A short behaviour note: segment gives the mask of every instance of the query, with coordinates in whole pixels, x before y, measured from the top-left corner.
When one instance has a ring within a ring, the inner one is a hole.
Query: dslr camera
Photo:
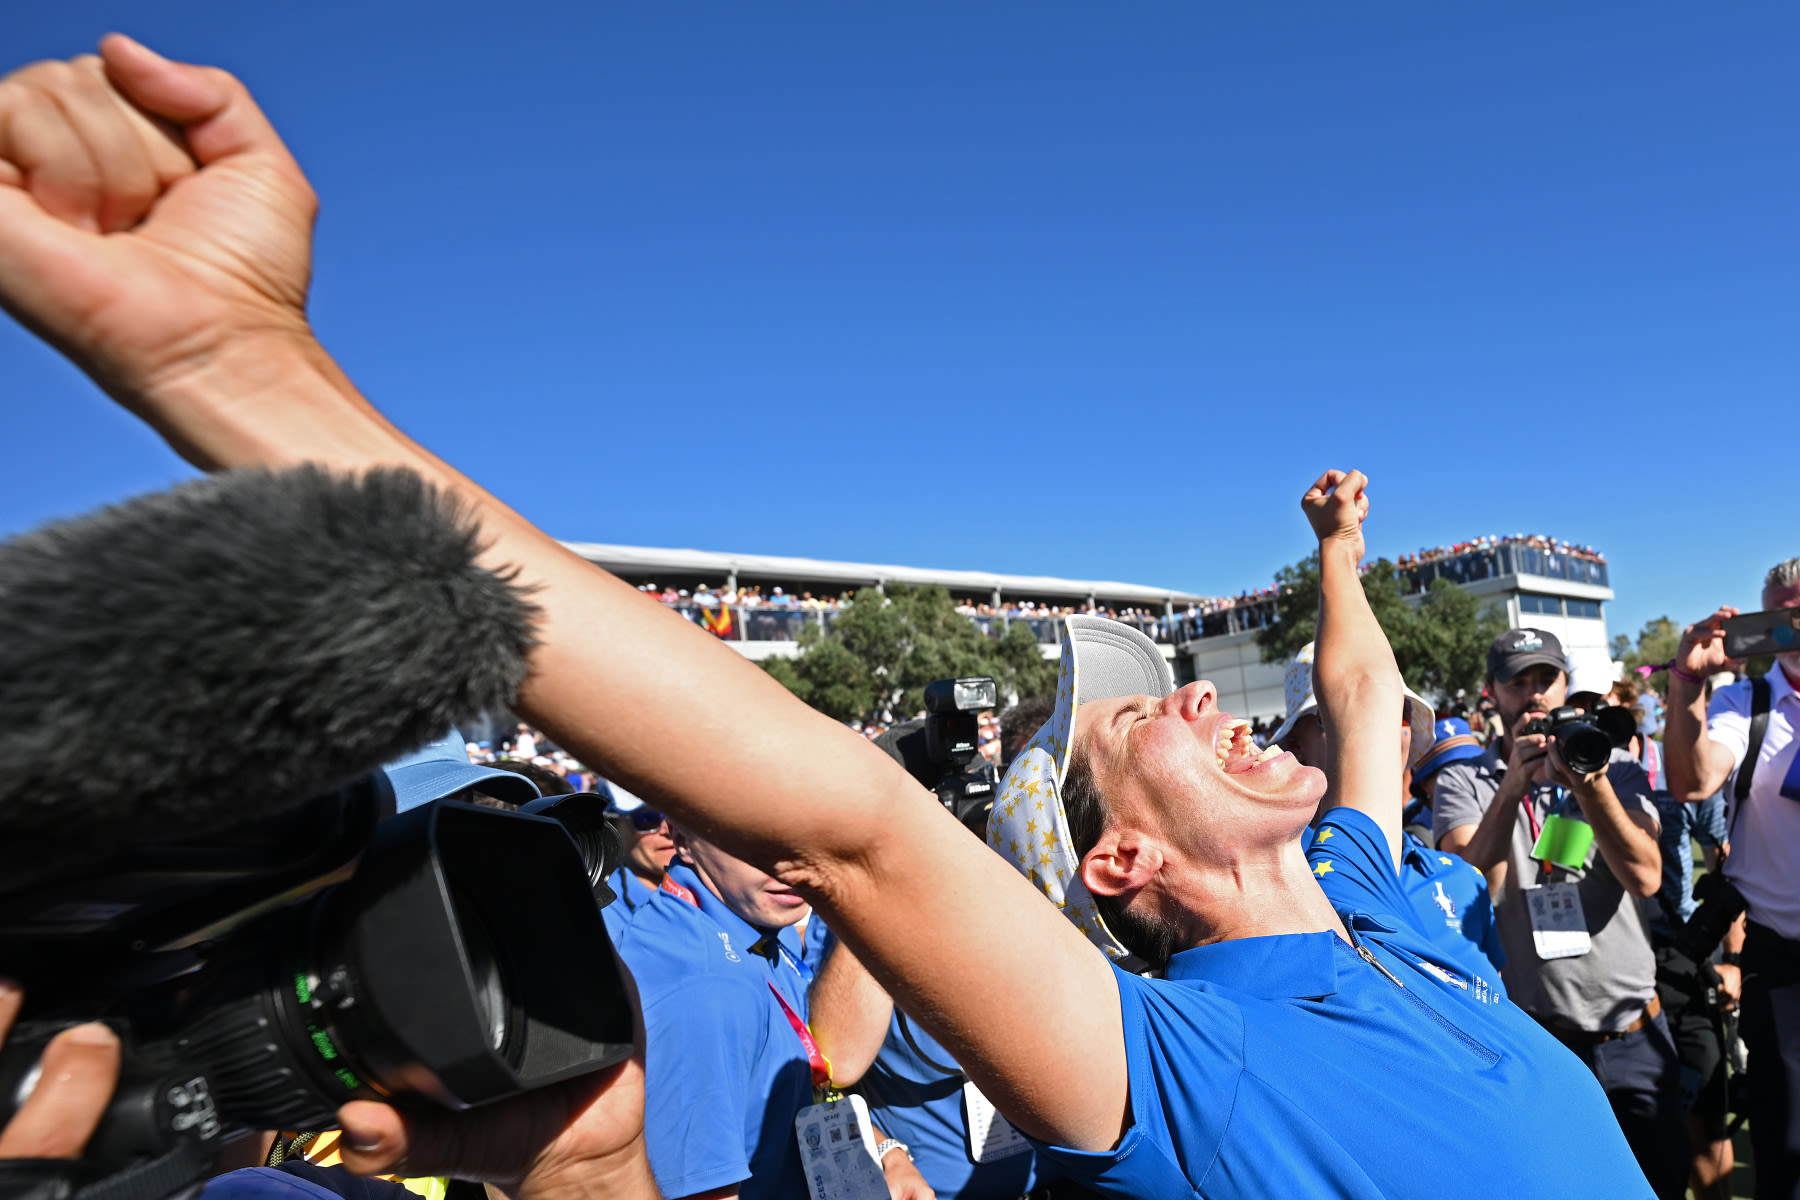
[[[935,680],[924,689],[926,750],[930,761],[940,770],[936,779],[920,781],[933,789],[943,805],[964,822],[981,815],[992,804],[998,785],[997,771],[979,753],[979,712],[998,709],[998,691],[995,679],[985,676]]]
[[[1729,928],[1747,908],[1747,901],[1723,873],[1714,871],[1699,876],[1694,882],[1693,896],[1700,903],[1676,936],[1675,947],[1694,962],[1707,960],[1722,941]]]
[[[1553,709],[1545,716],[1527,723],[1521,731],[1526,734],[1546,734],[1554,741],[1564,762],[1577,774],[1587,775],[1604,769],[1610,760],[1612,749],[1626,747],[1636,730],[1635,720],[1629,709],[1613,706],[1602,707],[1591,714],[1566,704]]]
[[[926,717],[893,726],[874,743],[901,764],[921,785],[933,791],[942,805],[967,825],[984,817],[996,794],[999,780],[998,772],[979,754],[979,712],[998,707],[998,688],[991,676],[934,680],[925,687]]]

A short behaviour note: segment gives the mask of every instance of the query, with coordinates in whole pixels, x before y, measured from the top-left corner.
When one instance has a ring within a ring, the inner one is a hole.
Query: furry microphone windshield
[[[245,471],[209,477],[29,532],[0,545],[0,868],[10,886],[57,859],[93,860],[120,846],[224,827],[280,810],[350,780],[442,734],[455,720],[508,706],[524,676],[537,611],[509,579],[475,564],[480,545],[473,520],[414,473],[382,469],[354,479],[303,466],[283,472]]]

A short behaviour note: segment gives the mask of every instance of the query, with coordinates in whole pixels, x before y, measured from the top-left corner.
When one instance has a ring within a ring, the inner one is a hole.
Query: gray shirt
[[[1580,814],[1572,796],[1561,809],[1556,803],[1560,789],[1538,784],[1520,805],[1512,839],[1506,885],[1494,894],[1496,921],[1506,958],[1502,973],[1510,998],[1523,1009],[1551,1023],[1590,1031],[1619,1030],[1638,1019],[1655,991],[1655,963],[1640,902],[1626,893],[1594,845],[1583,869],[1546,868],[1531,856],[1533,815],[1539,828],[1550,811]],[[1480,757],[1452,763],[1440,770],[1433,795],[1434,833],[1440,840],[1451,829],[1478,824],[1497,793],[1507,767],[1495,743]],[[1544,961],[1537,954],[1522,888],[1566,881],[1576,882],[1591,944],[1588,954]],[[1657,819],[1648,776],[1626,751],[1615,750],[1606,774],[1628,815],[1639,810]]]

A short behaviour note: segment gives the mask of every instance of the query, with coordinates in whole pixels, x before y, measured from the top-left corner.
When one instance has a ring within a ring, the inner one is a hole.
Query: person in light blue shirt
[[[784,1198],[805,1194],[807,1189],[794,1130],[795,1115],[812,1100],[813,1078],[807,1049],[787,1014],[805,1021],[808,974],[783,931],[809,912],[803,900],[762,873],[696,837],[677,834],[680,860],[668,868],[669,889],[653,892],[619,934],[618,949],[637,982],[646,1030],[645,1136],[657,1185],[669,1200],[735,1187],[740,1197]]]
[[[617,898],[602,911],[606,926],[616,946],[634,915],[664,883],[666,869],[676,853],[666,817],[618,785],[602,781],[609,799],[609,808],[624,849],[621,865],[608,875],[607,883]]]

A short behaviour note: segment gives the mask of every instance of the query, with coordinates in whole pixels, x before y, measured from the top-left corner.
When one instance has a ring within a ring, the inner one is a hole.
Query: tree
[[[1408,683],[1423,694],[1449,698],[1462,688],[1472,697],[1480,692],[1485,676],[1488,650],[1495,638],[1507,630],[1507,622],[1495,604],[1483,602],[1452,580],[1436,578],[1409,617],[1410,643],[1395,650]]]
[[[1647,621],[1637,634],[1635,647],[1631,646],[1629,639],[1623,633],[1612,640],[1613,656],[1622,662],[1627,674],[1642,666],[1659,666],[1674,659],[1681,635],[1681,627],[1665,615]],[[1648,681],[1658,692],[1666,693],[1667,675],[1653,672]]]
[[[811,624],[800,634],[800,653],[792,658],[770,658],[763,668],[802,700],[837,720],[880,718],[889,713],[908,715],[922,710],[924,685],[934,679],[991,674],[1002,692],[1025,696],[1053,693],[1059,664],[1044,658],[1028,624],[1013,621],[1002,638],[989,638],[957,610],[948,592],[940,586],[887,585],[885,590],[869,587],[856,592],[853,603],[837,614],[828,631]]]
[[[1487,647],[1507,627],[1503,616],[1490,604],[1485,604],[1454,582],[1439,577],[1415,607],[1404,597],[1399,570],[1384,557],[1368,566],[1361,577],[1362,587],[1377,620],[1386,634],[1406,683],[1421,694],[1449,697],[1459,689],[1478,691],[1484,678]],[[1315,637],[1319,590],[1318,556],[1316,552],[1300,562],[1277,571],[1276,622],[1258,631],[1257,638],[1264,662],[1285,661]]]

